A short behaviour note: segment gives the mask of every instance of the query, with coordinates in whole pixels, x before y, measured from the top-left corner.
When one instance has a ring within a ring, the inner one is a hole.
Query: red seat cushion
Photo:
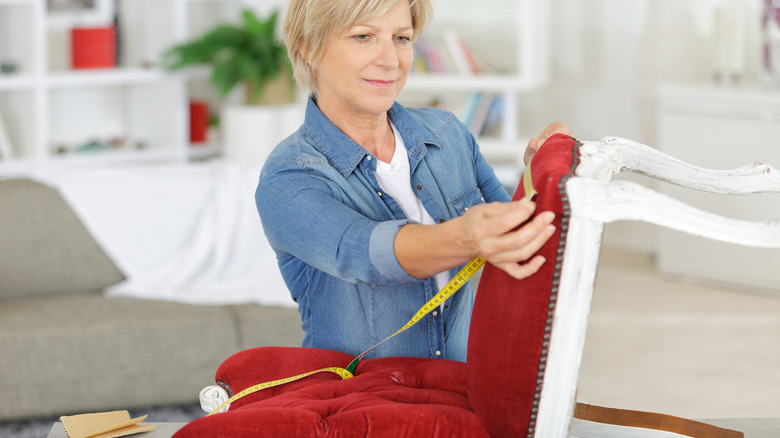
[[[333,373],[319,373],[295,382],[253,393],[235,401],[228,412],[199,419],[190,423],[177,433],[175,437],[203,437],[207,436],[340,437],[479,437],[488,435],[471,409],[466,392],[466,363],[423,358],[393,357],[362,360],[355,371],[355,377],[345,380]],[[217,373],[217,381],[228,382],[233,394],[258,383],[287,377],[330,366],[346,366],[353,358],[343,353],[327,350],[281,347],[266,347],[242,351],[231,357],[222,364]]]
[[[488,264],[481,277],[471,323],[467,363],[437,359],[396,357],[362,360],[355,371],[355,377],[344,380],[332,373],[319,373],[291,383],[257,392],[235,401],[228,412],[195,420],[176,433],[176,437],[230,436],[317,437],[435,437],[526,436],[533,431],[547,351],[547,335],[550,331],[568,217],[559,183],[571,173],[577,159],[575,139],[557,134],[548,140],[533,159],[531,166],[534,187],[537,191],[538,212],[550,210],[556,212],[557,234],[539,251],[548,261],[539,272],[526,280],[516,280]],[[243,351],[227,359],[218,370],[216,380],[235,394],[257,384],[327,367],[346,367],[354,357],[335,351],[300,348],[265,347]],[[514,198],[520,199],[525,192],[521,184]]]

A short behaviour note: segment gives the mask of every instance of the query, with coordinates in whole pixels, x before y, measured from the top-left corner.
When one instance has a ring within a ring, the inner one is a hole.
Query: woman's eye
[[[396,37],[396,39],[398,42],[407,43],[411,41],[411,38],[406,36],[400,35]]]
[[[367,41],[370,37],[369,35],[365,34],[361,34],[357,35],[354,35],[353,38],[358,41]]]

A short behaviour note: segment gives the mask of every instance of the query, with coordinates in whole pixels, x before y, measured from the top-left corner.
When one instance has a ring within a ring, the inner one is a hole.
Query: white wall
[[[662,83],[677,82],[702,84],[715,83],[713,71],[714,47],[713,17],[716,9],[730,1],[717,0],[553,0],[553,79],[550,87],[521,100],[521,126],[531,134],[536,134],[552,120],[564,121],[579,139],[593,140],[612,135],[626,137],[651,145],[657,142],[654,90]],[[655,238],[653,227],[634,223],[618,223],[607,226],[604,244],[652,253]],[[745,8],[747,39],[745,45],[745,72],[742,82],[756,82],[759,57],[760,0],[734,0]]]
[[[553,76],[552,87],[529,98],[524,106],[524,116],[532,126],[539,126],[552,119],[560,119],[572,127],[581,138],[593,139],[608,135],[619,135],[650,143],[655,142],[654,90],[660,83],[671,82],[714,83],[712,71],[712,18],[715,8],[727,0],[553,0]],[[758,36],[760,0],[738,0],[745,6],[749,37],[746,47],[746,81],[755,80],[759,50]]]

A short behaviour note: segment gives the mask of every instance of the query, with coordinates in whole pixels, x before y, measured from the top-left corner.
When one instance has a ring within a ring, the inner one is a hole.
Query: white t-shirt
[[[376,176],[380,187],[396,201],[409,219],[425,225],[432,225],[436,223],[425,209],[422,203],[415,194],[411,185],[410,168],[408,156],[404,141],[393,124],[391,123],[395,138],[395,152],[389,164],[377,159]],[[447,284],[451,277],[448,270],[435,275],[437,286],[439,290]]]

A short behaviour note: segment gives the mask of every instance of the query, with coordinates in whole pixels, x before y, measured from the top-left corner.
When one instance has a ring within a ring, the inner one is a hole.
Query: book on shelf
[[[483,71],[475,55],[464,40],[455,31],[447,30],[438,35],[423,35],[415,43],[415,57],[413,65],[413,71],[419,73],[453,73],[465,75],[479,74]]]
[[[501,96],[493,95],[489,101],[489,106],[486,112],[484,120],[480,123],[478,135],[484,137],[496,137],[501,135],[502,122],[503,118],[503,99]]]
[[[481,68],[477,64],[473,54],[465,42],[456,32],[450,30],[443,33],[441,37],[447,53],[449,53],[455,67],[455,72],[463,74],[477,74],[481,72]]]
[[[500,135],[503,117],[503,97],[497,94],[476,92],[465,94],[452,95],[438,98],[429,104],[449,111],[456,115],[461,122],[465,125],[474,136],[479,137]]]
[[[488,113],[492,108],[494,102],[499,98],[494,95],[487,95],[480,93],[481,95],[478,100],[478,104],[467,125],[472,133],[476,136],[480,136],[485,129],[485,124],[488,118]]]

